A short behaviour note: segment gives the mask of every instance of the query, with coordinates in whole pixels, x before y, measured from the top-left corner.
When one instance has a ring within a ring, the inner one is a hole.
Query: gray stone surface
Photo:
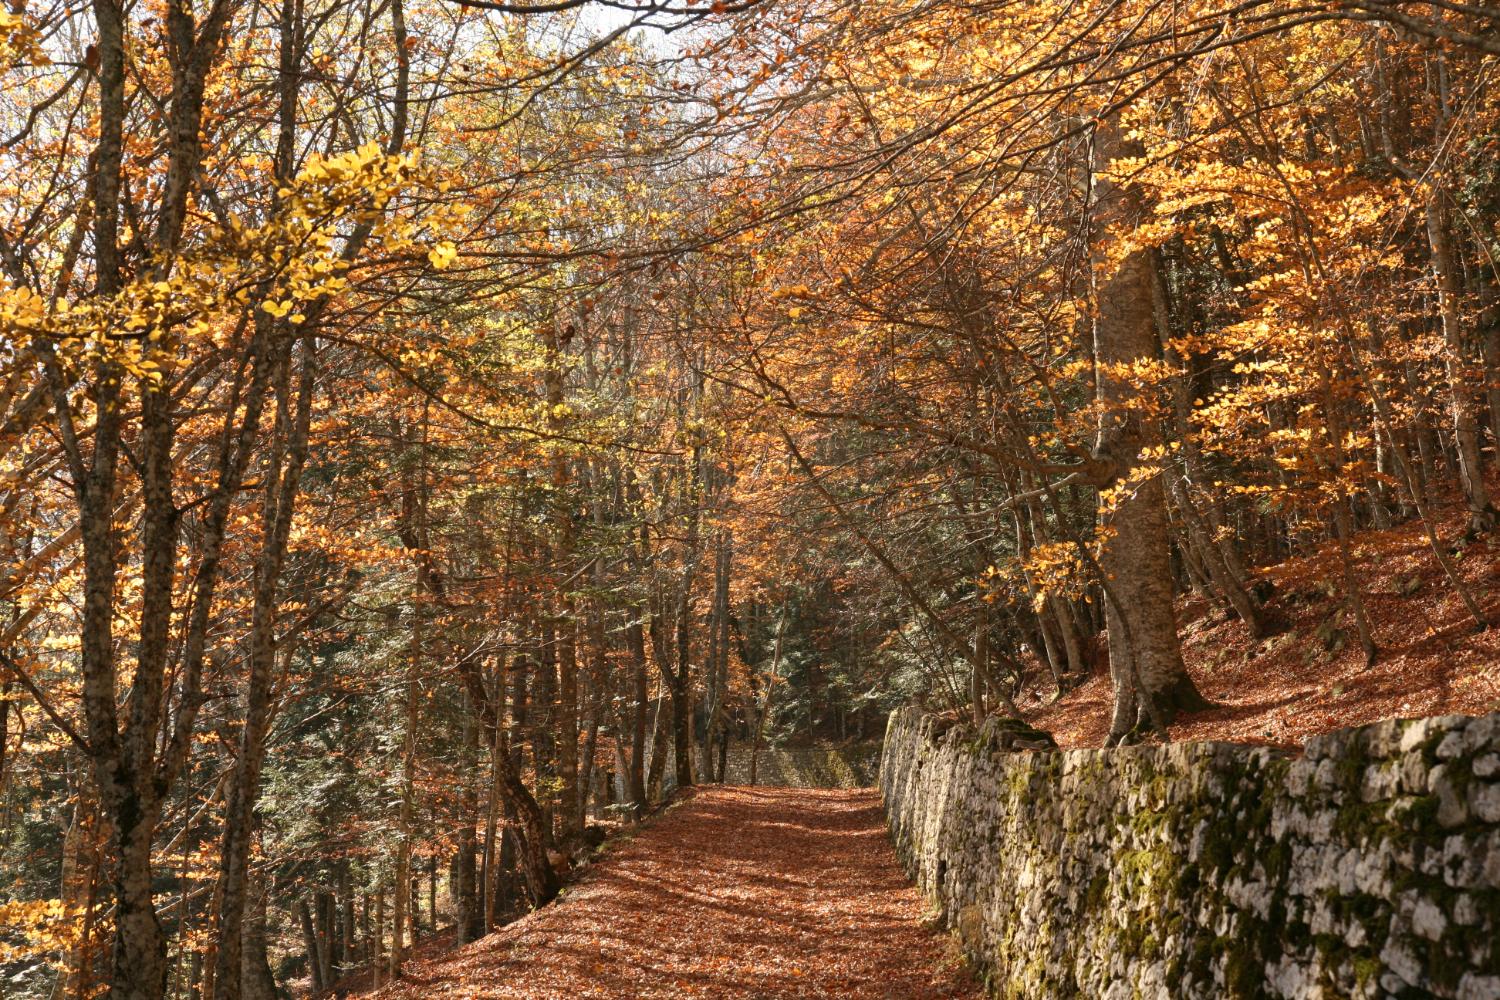
[[[882,748],[877,742],[860,742],[837,747],[776,748],[765,746],[761,748],[757,768],[757,784],[774,787],[826,788],[869,788],[877,784]],[[751,767],[752,747],[746,742],[732,744],[725,762],[725,784],[748,785]],[[669,745],[664,766],[664,787],[669,790],[675,787],[675,756]]]
[[[840,748],[762,748],[757,766],[757,783],[770,786],[821,788],[867,788],[876,784],[880,761],[881,746],[872,742]],[[732,747],[726,760],[725,783],[739,785],[748,784],[752,751],[748,746]]]
[[[1316,736],[1300,757],[1268,749],[1221,743],[1190,743],[1096,751],[1011,751],[991,726],[979,733],[904,708],[891,716],[881,761],[880,784],[898,857],[946,924],[956,932],[997,996],[1161,998],[1500,998],[1500,715],[1393,721]]]

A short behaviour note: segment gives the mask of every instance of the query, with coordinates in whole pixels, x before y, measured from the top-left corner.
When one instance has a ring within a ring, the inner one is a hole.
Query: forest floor
[[[1254,641],[1237,617],[1194,597],[1181,602],[1178,616],[1188,672],[1215,707],[1184,717],[1170,728],[1172,740],[1218,740],[1296,746],[1320,732],[1397,717],[1484,713],[1500,710],[1500,540],[1493,534],[1453,547],[1454,563],[1493,626],[1480,633],[1435,557],[1418,522],[1362,533],[1355,538],[1356,563],[1380,658],[1367,669],[1342,594],[1341,571],[1333,545],[1255,573],[1276,586],[1267,610],[1278,625],[1275,633]],[[1052,689],[1025,691],[1019,704],[1032,724],[1052,732],[1062,747],[1101,747],[1110,722],[1111,692],[1107,669],[1102,668],[1084,684],[1051,703]],[[1463,529],[1455,511],[1440,533],[1450,546]]]
[[[403,980],[374,995],[386,1000],[649,998],[705,997],[744,1000],[839,998],[843,1000],[931,1000],[982,997],[946,936],[923,925],[924,907],[891,853],[878,792],[716,786],[702,789],[641,828],[634,836],[611,842],[604,854],[558,901],[464,948],[409,963]]]

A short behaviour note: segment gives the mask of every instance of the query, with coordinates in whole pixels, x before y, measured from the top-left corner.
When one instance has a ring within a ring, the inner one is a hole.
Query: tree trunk
[[[1480,320],[1480,340],[1484,371],[1485,396],[1488,410],[1488,426],[1492,444],[1497,456],[1500,456],[1500,290],[1494,278],[1486,271],[1480,275],[1478,281],[1481,297]]]
[[[661,799],[666,759],[667,735],[667,727],[663,725],[663,717],[668,700],[664,697],[658,697],[655,701],[655,709],[653,716],[649,756],[645,785],[645,793],[644,806]]]
[[[335,957],[334,952],[335,940],[332,914],[333,910],[331,895],[320,888],[313,896],[312,911],[317,947],[317,953],[322,981],[331,990],[335,977]]]
[[[247,902],[242,936],[243,944],[242,952],[241,993],[244,1000],[278,1000],[275,980],[270,967],[267,951],[267,887],[263,884],[252,887]]]
[[[627,629],[626,636],[631,658],[631,690],[632,696],[630,738],[630,756],[628,770],[627,793],[632,803],[632,817],[638,820],[648,804],[645,773],[647,722],[649,707],[649,681],[644,628],[642,621],[648,611],[642,606],[637,608],[634,620]]]
[[[498,868],[502,854],[497,838],[502,833],[499,822],[502,796],[498,759],[503,749],[501,738],[502,730],[498,724],[494,730],[490,741],[491,769],[486,809],[485,838],[480,891],[483,932],[487,933],[497,926],[499,873]],[[505,678],[502,672],[495,689],[503,693],[505,689]]]
[[[355,906],[349,862],[346,858],[340,866],[339,877],[339,892],[341,900],[342,916],[341,922],[343,966],[339,971],[340,975],[347,974],[354,966],[357,960],[357,954],[355,948]]]
[[[280,403],[277,408],[273,437],[275,442],[263,466],[262,542],[254,566],[248,670],[245,686],[245,719],[226,800],[225,824],[220,850],[218,936],[213,995],[219,1000],[239,1000],[244,962],[241,955],[241,929],[248,898],[248,867],[255,822],[255,813],[270,721],[277,654],[276,629],[281,577],[307,452],[316,366],[315,345],[305,337],[300,377],[294,395],[290,383],[291,347],[279,361],[273,388]]]
[[[771,709],[780,666],[785,631],[790,609],[783,603],[773,646],[772,664],[766,682],[766,689],[757,715],[755,736],[753,745],[750,766],[749,783],[752,787],[758,783],[758,762],[764,739],[765,725]]]
[[[116,927],[110,988],[112,1000],[159,1000],[166,990],[166,941],[153,900],[152,883],[151,848],[155,824],[140,817],[133,825],[126,825],[130,817],[140,815],[132,806],[132,797],[127,797],[116,814],[118,856],[116,860],[114,885],[116,909],[115,922]]]
[[[1427,203],[1426,222],[1433,268],[1437,281],[1438,301],[1445,349],[1444,358],[1450,415],[1453,425],[1459,482],[1468,509],[1469,534],[1487,531],[1495,527],[1497,514],[1486,486],[1480,448],[1479,400],[1465,375],[1467,363],[1460,312],[1458,271],[1451,244],[1447,211],[1442,200],[1446,194],[1435,185]]]
[[[668,685],[668,691],[672,714],[672,729],[674,760],[674,775],[676,787],[680,789],[690,787],[694,782],[692,770],[691,705],[687,689],[687,682],[685,677],[674,677]]]
[[[1128,254],[1097,289],[1094,343],[1099,399],[1104,411],[1092,455],[1111,474],[1102,486],[1114,491],[1114,501],[1102,507],[1100,529],[1105,540],[1098,562],[1105,579],[1110,660],[1115,702],[1109,739],[1116,743],[1144,723],[1165,724],[1179,712],[1207,704],[1186,672],[1181,655],[1173,605],[1171,560],[1161,471],[1142,477],[1131,477],[1144,450],[1162,445],[1161,429],[1152,415],[1141,412],[1141,387],[1130,377],[1131,367],[1156,358],[1154,252],[1143,247]],[[1120,139],[1118,121],[1110,120],[1096,132],[1096,220],[1099,229],[1136,227],[1142,216],[1138,195],[1099,176],[1115,156],[1133,154]]]
[[[385,915],[385,898],[383,889],[375,892],[373,930],[369,938],[369,955],[368,959],[372,985],[378,989],[383,980],[383,946]]]
[[[319,953],[320,949],[311,911],[305,896],[298,898],[297,907],[312,992],[313,997],[322,996],[328,985],[323,978],[322,965]],[[380,920],[377,916],[377,929]]]
[[[576,625],[576,605],[571,593],[564,590],[559,593],[556,628],[557,648],[557,698],[556,719],[558,742],[557,770],[560,835],[564,841],[581,829],[582,821],[578,805],[578,703]],[[551,459],[552,513],[554,540],[553,559],[565,573],[570,572],[575,544],[573,519],[570,463],[565,452],[558,448]],[[563,433],[567,419],[562,348],[556,323],[544,324],[544,342],[547,358],[544,380],[549,428],[555,433]]]
[[[460,944],[476,940],[484,934],[484,919],[480,904],[476,866],[478,798],[475,781],[477,766],[477,737],[478,732],[473,707],[466,702],[463,727],[463,787],[456,859],[457,889],[456,935]]]

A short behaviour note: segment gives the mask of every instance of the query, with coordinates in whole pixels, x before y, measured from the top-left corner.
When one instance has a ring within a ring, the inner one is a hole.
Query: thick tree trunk
[[[268,894],[266,886],[260,885],[252,888],[247,901],[242,937],[243,943],[242,953],[241,994],[245,1000],[277,1000],[276,984],[268,959],[267,898]]]
[[[1097,290],[1094,341],[1099,400],[1105,410],[1094,447],[1094,458],[1113,473],[1105,485],[1115,498],[1102,509],[1100,528],[1105,540],[1098,562],[1105,578],[1110,660],[1115,699],[1110,737],[1117,742],[1145,722],[1168,722],[1179,710],[1199,708],[1206,703],[1184,668],[1174,615],[1169,538],[1161,471],[1144,477],[1132,477],[1144,451],[1162,444],[1161,428],[1131,373],[1137,364],[1156,359],[1154,252],[1137,248],[1122,260]],[[1135,193],[1100,179],[1096,191],[1096,218],[1100,229],[1134,227],[1142,214]],[[1115,156],[1128,154],[1118,136],[1118,122],[1110,121],[1097,132],[1096,170],[1104,170]]]
[[[153,902],[151,850],[155,822],[147,822],[127,797],[116,812],[117,852],[114,885],[116,909],[115,934],[111,980],[111,997],[115,1000],[157,1000],[165,994],[167,970],[165,936]]]

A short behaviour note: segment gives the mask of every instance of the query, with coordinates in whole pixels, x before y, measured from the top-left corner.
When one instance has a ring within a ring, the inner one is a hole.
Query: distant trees
[[[765,120],[781,159],[747,158],[731,186],[761,206],[741,241],[760,248],[755,300],[731,335],[753,359],[744,381],[821,443],[808,480],[845,479],[844,516],[889,543],[933,532],[947,547],[881,562],[888,585],[917,616],[939,607],[946,634],[989,622],[990,673],[1016,676],[1023,650],[1035,651],[1065,685],[1062,665],[1085,670],[1084,639],[1105,625],[1116,694],[1112,740],[1130,739],[1204,703],[1182,666],[1171,602],[1189,588],[1224,606],[1258,636],[1272,626],[1250,568],[1327,536],[1342,553],[1340,621],[1373,661],[1378,655],[1350,540],[1360,527],[1416,515],[1476,626],[1488,624],[1453,565],[1431,500],[1451,486],[1465,498],[1471,535],[1493,524],[1484,470],[1494,368],[1486,288],[1493,284],[1491,176],[1483,153],[1496,110],[1482,71],[1488,13],[1424,10],[1425,28],[1391,5],[1296,13],[1267,5],[1243,22],[1209,7],[1188,12],[1126,5],[964,5],[930,10],[833,3],[789,11],[757,41],[725,43],[718,57],[765,82],[744,128]],[[904,477],[869,479],[869,465],[920,453]],[[978,488],[967,504],[934,502],[966,480]],[[933,560],[944,569],[913,593],[910,578]],[[959,597],[964,576],[991,603]],[[953,572],[982,554],[986,572]]]

